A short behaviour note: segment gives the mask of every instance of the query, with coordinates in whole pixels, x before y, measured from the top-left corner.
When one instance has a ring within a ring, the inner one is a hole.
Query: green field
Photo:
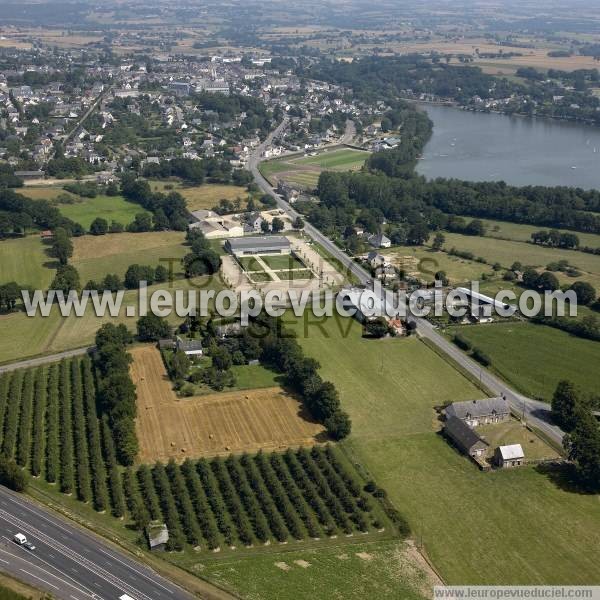
[[[46,289],[55,274],[49,266],[54,264],[54,260],[46,254],[46,248],[38,234],[22,238],[0,241],[0,284],[15,281],[20,284],[37,288]]]
[[[433,406],[452,401],[481,397],[482,393],[418,339],[363,340],[360,336],[360,327],[353,321],[341,321],[331,318],[320,327],[295,323],[294,328],[306,353],[321,361],[321,376],[334,382],[340,393],[343,408],[349,412],[353,422],[353,434],[342,445],[356,462],[386,488],[396,507],[407,517],[417,539],[422,537],[426,551],[448,583],[499,584],[532,583],[599,584],[600,578],[597,567],[600,556],[597,533],[600,527],[598,497],[571,493],[556,485],[550,478],[530,467],[508,472],[482,473],[467,459],[454,450],[436,431],[440,427]],[[517,340],[510,345],[514,351],[521,351]]]
[[[240,210],[244,210],[246,206],[249,194],[246,188],[232,185],[215,184],[207,183],[200,186],[192,186],[184,185],[177,181],[159,181],[149,180],[152,190],[167,194],[173,191],[180,193],[186,200],[187,208],[191,211],[203,209],[211,209],[217,205],[221,199],[227,199],[233,201],[240,199]]]
[[[266,255],[261,257],[262,261],[267,264],[267,266],[274,270],[287,270],[291,269],[304,268],[305,266],[298,258],[292,255]]]
[[[452,328],[448,333],[458,332],[490,357],[495,371],[525,394],[549,401],[560,379],[570,379],[588,392],[594,392],[600,388],[600,372],[597,367],[600,362],[600,343],[572,336],[565,332],[550,327],[520,322],[514,322]]]
[[[361,168],[370,153],[363,151],[351,149],[338,149],[319,153],[315,156],[310,156],[290,161],[296,164],[303,165],[313,165],[318,167],[323,170],[351,170]]]
[[[122,196],[106,196],[100,195],[94,198],[83,198],[79,201],[72,204],[67,204],[59,205],[60,212],[65,216],[80,224],[87,230],[95,218],[99,217],[107,220],[109,224],[114,220],[126,226],[134,220],[136,214],[147,212],[140,205],[126,201]]]
[[[231,370],[235,377],[236,381],[234,389],[251,389],[273,387],[279,385],[278,380],[280,378],[277,373],[259,364],[257,365],[232,365]]]
[[[274,554],[257,554],[240,559],[214,559],[204,560],[200,574],[213,582],[232,588],[249,600],[275,599],[280,600],[311,600],[322,597],[325,589],[329,598],[361,600],[366,597],[381,598],[401,598],[405,600],[414,600],[430,596],[419,591],[427,587],[423,572],[410,567],[403,543],[387,541],[332,547],[327,546],[316,549],[296,550]]]
[[[382,250],[381,254],[387,258],[396,266],[423,281],[430,282],[434,280],[435,272],[444,271],[452,284],[466,283],[472,281],[481,279],[482,275],[490,276],[494,273],[489,265],[452,256],[444,252],[438,252],[422,247],[397,246]]]
[[[486,236],[503,239],[526,242],[531,241],[531,234],[542,229],[548,230],[550,228],[532,225],[522,224],[486,219],[480,219],[486,226]],[[559,231],[564,232],[575,233],[578,237],[582,246],[587,246],[595,248],[600,247],[600,234],[595,234],[569,231],[560,228]],[[472,217],[463,217],[468,221]]]
[[[105,322],[125,323],[133,331],[138,317],[126,317],[124,307],[119,317],[114,319],[107,315],[102,318],[95,316],[90,307],[82,318],[72,315],[67,318],[61,316],[55,305],[47,318],[39,316],[29,317],[22,311],[0,315],[0,364],[45,354],[52,354],[66,350],[92,345],[97,329]],[[222,286],[218,278],[200,278],[193,280],[176,280],[173,289],[194,289],[194,284],[219,290]],[[132,305],[137,307],[137,292],[133,290],[125,292],[123,306]],[[158,289],[165,289],[165,283],[149,287],[149,294]],[[180,323],[181,319],[174,314],[168,319],[173,323]]]
[[[263,266],[257,261],[255,257],[239,257],[237,260],[241,265],[244,270],[248,272],[260,272],[264,271]]]
[[[277,274],[280,280],[302,280],[313,279],[314,275],[311,270],[305,269],[300,270],[284,271],[278,271]]]
[[[444,247],[447,251],[453,247],[459,250],[472,252],[477,257],[483,257],[489,263],[499,262],[503,267],[509,268],[516,260],[525,265],[544,267],[549,263],[564,259],[581,271],[582,275],[576,279],[588,281],[596,287],[600,289],[600,256],[571,250],[554,249],[521,242],[499,239],[490,244],[490,238],[449,233],[445,233],[446,241]],[[560,276],[561,281],[572,282],[571,278]]]

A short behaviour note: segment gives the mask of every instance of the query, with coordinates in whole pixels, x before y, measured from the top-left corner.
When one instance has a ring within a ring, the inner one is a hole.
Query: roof
[[[445,412],[448,417],[456,417],[462,420],[469,418],[486,416],[493,414],[506,414],[510,413],[510,407],[508,401],[501,397],[490,398],[470,401],[455,402],[445,408]]]
[[[347,309],[354,306],[360,313],[366,317],[375,317],[386,316],[386,311],[385,306],[381,297],[375,295],[370,291],[362,288],[354,287],[349,287],[341,290],[339,294],[342,298],[342,304]]]
[[[470,448],[479,442],[480,442],[486,445],[490,445],[484,440],[471,428],[463,421],[455,417],[450,417],[445,421],[444,431],[454,440],[465,448]]]
[[[491,305],[498,309],[507,309],[510,305],[505,302],[501,302],[491,297],[473,291],[467,288],[463,287],[457,287],[456,290],[480,302]]]
[[[524,458],[524,453],[521,444],[512,444],[514,445],[500,446],[498,450],[503,460],[509,460],[520,459]]]
[[[251,237],[230,239],[227,242],[230,248],[234,252],[239,251],[252,250],[287,249],[291,248],[290,240],[283,236],[259,236],[255,237]]]
[[[148,538],[148,542],[151,549],[157,546],[160,546],[167,543],[169,540],[169,533],[166,524],[162,523],[153,522],[146,528],[146,533]]]
[[[193,351],[202,350],[203,346],[201,341],[196,339],[183,339],[179,337],[177,339],[177,349],[185,352],[188,351]]]

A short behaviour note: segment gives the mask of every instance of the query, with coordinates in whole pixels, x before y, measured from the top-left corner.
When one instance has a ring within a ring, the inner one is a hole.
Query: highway
[[[125,593],[136,600],[191,600],[194,596],[165,579],[150,568],[141,564],[79,527],[70,523],[46,509],[35,504],[26,498],[0,486],[0,570],[49,593],[54,597],[66,600],[116,600]],[[36,547],[35,551],[29,551],[11,540],[16,533],[23,533]],[[213,593],[206,593],[206,598],[228,598],[226,594],[215,588]]]
[[[506,397],[514,412],[521,416],[531,425],[537,428],[556,443],[562,446],[563,431],[551,423],[549,405],[522,395],[515,391],[505,382],[491,373],[461,351],[438,332],[430,322],[422,318],[412,317],[417,324],[417,331],[419,335],[431,341],[440,351],[449,356],[462,368],[483,384],[493,395]],[[273,138],[280,134],[288,125],[287,116],[281,123],[252,154],[248,162],[248,168],[252,173],[257,184],[263,192],[272,196],[276,201],[279,208],[284,211],[293,219],[301,215],[287,202],[277,194],[268,181],[263,177],[258,168],[263,152],[272,142]],[[365,286],[371,287],[372,278],[370,273],[353,261],[350,257],[310,223],[305,223],[304,232],[322,246]],[[392,295],[389,291],[382,289],[382,295]]]

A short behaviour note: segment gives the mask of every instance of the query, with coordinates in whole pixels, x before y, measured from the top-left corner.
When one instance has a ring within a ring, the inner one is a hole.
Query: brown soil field
[[[149,463],[159,460],[166,461],[172,458],[181,461],[188,457],[193,458],[256,451],[260,449],[276,450],[298,445],[311,445],[325,439],[324,428],[306,415],[298,401],[279,387],[231,392],[216,393],[197,397],[179,399],[174,392],[159,352],[154,346],[145,345],[134,348],[131,352],[133,359],[131,374],[137,389],[138,403],[138,414],[136,426],[140,447],[138,462]]]

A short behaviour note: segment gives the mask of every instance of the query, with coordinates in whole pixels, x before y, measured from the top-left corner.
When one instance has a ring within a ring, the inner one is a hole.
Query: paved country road
[[[93,534],[73,524],[22,496],[0,486],[0,571],[4,571],[19,579],[51,593],[53,597],[69,600],[118,600],[124,593],[136,600],[191,600],[194,596],[159,575],[155,571],[105,542]],[[229,594],[199,580],[199,586],[207,590],[196,597],[216,600],[231,598]],[[12,542],[15,533],[22,533],[36,546],[36,550],[32,552]]]
[[[419,335],[430,340],[439,350],[448,355],[465,370],[477,379],[494,394],[498,396],[503,395],[509,402],[513,411],[524,417],[527,422],[536,427],[556,443],[560,445],[564,434],[561,429],[551,423],[549,405],[522,395],[518,393],[502,380],[483,368],[478,363],[462,352],[439,333],[429,321],[421,318],[413,317],[416,322]],[[284,211],[293,219],[301,215],[288,203],[277,194],[269,182],[263,177],[258,168],[263,151],[272,143],[273,138],[281,133],[289,124],[287,116],[281,123],[253,153],[248,162],[248,168],[252,173],[257,184],[263,192],[270,195],[276,200],[278,207]],[[371,286],[372,276],[310,223],[305,223],[304,231],[322,246],[365,286]],[[391,296],[391,292],[382,289],[382,295]]]
[[[36,367],[41,365],[59,361],[65,358],[69,358],[86,354],[86,353],[94,348],[91,347],[82,347],[82,348],[70,350],[50,355],[42,356],[2,365],[0,365],[0,374],[22,368],[29,368]]]

